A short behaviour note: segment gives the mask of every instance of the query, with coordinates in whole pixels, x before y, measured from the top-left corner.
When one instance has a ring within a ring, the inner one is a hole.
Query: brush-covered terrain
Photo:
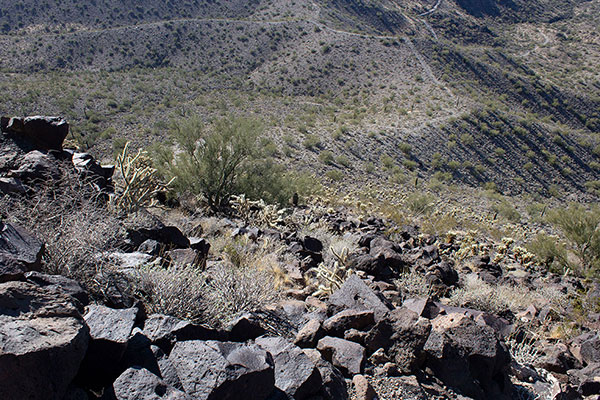
[[[299,0],[116,2],[109,0],[0,2],[0,399],[259,399],[596,399],[600,397],[600,209],[600,0]]]
[[[316,172],[376,182],[438,176],[447,181],[478,187],[493,183],[505,194],[575,195],[585,199],[597,189],[600,88],[598,78],[598,1],[592,1],[301,1],[275,1],[243,2],[185,2],[132,4],[103,2],[24,4],[6,1],[1,10],[0,82],[3,92],[2,115],[54,114],[69,117],[78,144],[103,158],[112,157],[112,147],[131,139],[138,147],[164,139],[169,120],[182,115],[199,115],[207,121],[222,114],[254,114],[264,122],[282,163]],[[349,160],[344,164],[324,165],[317,156],[325,150]],[[316,146],[305,146],[316,135],[320,141]]]

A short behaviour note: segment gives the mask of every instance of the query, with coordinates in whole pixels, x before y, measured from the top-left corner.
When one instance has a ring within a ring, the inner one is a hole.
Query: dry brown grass
[[[272,275],[267,271],[262,271],[252,267],[235,267],[219,264],[205,271],[201,271],[193,266],[163,268],[154,266],[140,269],[137,274],[136,284],[137,290],[143,296],[148,311],[155,313],[161,313],[218,327],[225,325],[234,318],[243,313],[257,310],[278,300],[280,295]]]
[[[508,310],[515,312],[522,311],[532,304],[539,306],[548,303],[559,309],[564,309],[568,301],[567,296],[557,289],[550,287],[543,287],[531,290],[525,287],[506,284],[492,285],[485,282],[474,276],[470,275],[462,282],[461,287],[455,290],[451,295],[449,299],[449,304],[455,306],[472,308],[496,314],[502,313]]]
[[[82,180],[74,173],[68,173],[59,181],[49,181],[36,188],[35,194],[31,196],[12,197],[6,196],[0,198],[0,209],[5,210],[7,220],[24,227],[46,244],[46,253],[44,259],[44,270],[49,273],[61,274],[78,280],[85,284],[104,266],[94,256],[100,252],[110,250],[115,244],[121,232],[121,223],[107,211],[100,193],[89,184]]]

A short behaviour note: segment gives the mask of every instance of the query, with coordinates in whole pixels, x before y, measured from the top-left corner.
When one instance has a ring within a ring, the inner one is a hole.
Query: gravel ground
[[[387,377],[365,376],[378,395],[377,400],[422,400],[445,399],[468,400],[468,398],[456,394],[449,389],[431,385],[419,385],[415,376],[392,377]],[[357,398],[351,381],[347,379],[347,383],[349,390],[349,396],[350,400],[365,400]],[[431,389],[442,394],[436,395],[428,393],[425,389]]]

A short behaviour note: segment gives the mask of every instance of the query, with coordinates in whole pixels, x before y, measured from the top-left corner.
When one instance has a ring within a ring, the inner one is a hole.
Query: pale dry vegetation
[[[525,309],[530,305],[537,305],[550,304],[564,309],[568,297],[557,289],[550,287],[542,287],[535,289],[531,289],[521,286],[516,286],[505,284],[492,285],[483,281],[476,276],[470,275],[462,282],[462,285],[452,293],[449,299],[449,304],[453,306],[473,308],[478,310],[485,311],[495,314],[501,314],[509,310],[515,312],[521,311]]]
[[[91,184],[87,183],[74,173],[66,173],[60,181],[51,181],[41,187],[34,196],[11,197],[7,196],[0,198],[0,209],[5,210],[7,220],[23,226],[46,244],[43,269],[49,273],[60,274],[79,280],[85,284],[90,283],[90,279],[105,266],[100,260],[95,259],[96,254],[109,250],[116,244],[118,237],[122,234],[120,221],[107,211],[103,204],[103,194],[99,193]]]

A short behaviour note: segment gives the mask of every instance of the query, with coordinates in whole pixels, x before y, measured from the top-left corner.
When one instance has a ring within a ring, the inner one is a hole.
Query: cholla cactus
[[[230,204],[237,212],[240,217],[246,222],[264,226],[275,227],[285,223],[285,215],[288,209],[280,209],[275,205],[266,204],[262,199],[255,201],[247,199],[245,195],[243,194],[231,196]]]
[[[332,248],[329,249],[336,259],[331,267],[327,267],[324,263],[320,263],[317,268],[312,268],[308,273],[314,273],[314,278],[317,284],[317,290],[312,294],[315,296],[327,296],[332,294],[336,290],[340,288],[343,284],[354,272],[353,270],[348,267],[348,249],[344,248],[338,253]]]
[[[159,192],[166,190],[173,180],[165,184],[161,180],[157,174],[157,170],[152,167],[150,159],[145,151],[139,150],[135,155],[129,154],[129,142],[127,142],[122,151],[117,157],[116,162],[116,169],[118,176],[115,192],[109,199],[109,207],[117,213],[129,214],[138,210],[143,207],[148,207],[156,205],[155,195]]]
[[[460,247],[458,251],[456,252],[455,257],[458,260],[462,260],[469,257],[484,254],[488,254],[490,251],[490,246],[479,242],[477,239],[477,231],[470,230],[467,234],[463,236],[459,236],[460,233],[454,231],[454,237]]]

